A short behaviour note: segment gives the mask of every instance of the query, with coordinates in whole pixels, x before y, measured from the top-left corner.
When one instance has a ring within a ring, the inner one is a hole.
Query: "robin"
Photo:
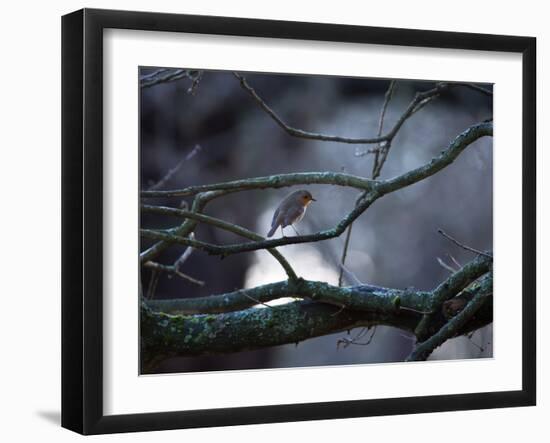
[[[274,214],[271,225],[271,228],[267,235],[269,238],[273,235],[278,227],[280,226],[283,237],[285,236],[283,228],[290,225],[293,228],[297,235],[300,235],[295,228],[294,224],[300,221],[303,217],[306,211],[307,207],[312,201],[317,201],[312,196],[310,192],[305,190],[298,190],[288,195],[279,205]]]

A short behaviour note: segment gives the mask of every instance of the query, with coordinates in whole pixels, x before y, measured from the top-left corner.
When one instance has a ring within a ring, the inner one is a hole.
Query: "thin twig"
[[[468,246],[461,243],[446,233],[440,228],[439,227],[438,232],[440,234],[452,242],[456,245],[464,249],[469,251],[492,259],[493,258],[492,254],[487,253]]]
[[[455,269],[443,261],[441,258],[437,257],[437,261],[440,265],[441,266],[449,272],[452,273],[456,272],[456,269]]]
[[[169,170],[159,181],[148,188],[148,191],[153,191],[158,190],[164,186],[180,169],[185,163],[191,159],[202,149],[200,145],[197,144],[190,152],[177,163],[175,167]]]
[[[390,83],[385,95],[383,106],[380,114],[378,130],[377,136],[381,136],[383,129],[385,115],[389,104],[393,96],[394,92],[396,88],[396,82],[392,80]],[[372,174],[372,178],[374,179],[380,174],[376,172],[378,168],[380,152],[383,149],[390,143],[390,141],[386,141],[383,143],[378,144],[373,164]]]
[[[340,267],[343,271],[349,283],[356,285],[363,285],[363,284],[357,277],[354,273],[353,273],[346,267],[342,264],[340,264]]]
[[[150,261],[145,263],[144,262],[144,267],[150,268],[155,272],[161,271],[170,274],[176,275],[181,278],[189,281],[200,286],[204,286],[205,282],[201,280],[196,279],[182,272],[173,265],[165,265],[155,262]]]
[[[159,273],[157,269],[152,269],[147,292],[147,299],[153,299],[155,294],[159,278]]]
[[[459,263],[454,257],[454,256],[449,253],[447,253],[447,255],[457,267],[459,270],[462,266],[463,265]]]
[[[340,269],[338,281],[338,286],[342,286],[343,277],[345,261],[346,261],[347,254],[350,241],[353,224],[350,224],[347,230],[343,249],[340,264]]]
[[[377,328],[378,327],[374,326],[373,331],[370,336],[366,342],[359,342],[359,340],[365,336],[370,328],[362,328],[356,336],[350,339],[346,337],[340,338],[337,342],[337,350],[341,344],[344,349],[351,345],[355,345],[366,346],[370,345],[376,333]]]

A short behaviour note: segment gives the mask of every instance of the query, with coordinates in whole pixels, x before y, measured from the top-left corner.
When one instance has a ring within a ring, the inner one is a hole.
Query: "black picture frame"
[[[293,421],[524,406],[536,404],[536,170],[536,38],[524,37],[400,29],[157,13],[83,9],[62,17],[62,418],[62,426],[83,434],[94,434]],[[523,73],[522,164],[523,207],[522,358],[522,389],[515,391],[377,399],[300,404],[294,404],[106,416],[103,412],[102,270],[103,256],[103,146],[103,96],[103,30],[108,28],[310,40],[509,52],[522,54]]]

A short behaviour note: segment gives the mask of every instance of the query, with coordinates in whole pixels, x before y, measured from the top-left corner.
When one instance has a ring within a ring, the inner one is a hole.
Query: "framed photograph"
[[[534,405],[536,401],[535,272],[535,121],[535,38],[184,15],[84,9],[62,17],[62,169],[63,175],[62,426],[83,434],[93,434]]]

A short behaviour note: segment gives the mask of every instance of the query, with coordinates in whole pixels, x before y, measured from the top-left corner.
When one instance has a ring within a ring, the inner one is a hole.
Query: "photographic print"
[[[493,84],[447,82],[443,79],[410,80],[222,71],[166,67],[139,67],[140,182],[140,374],[286,368],[418,361],[489,358],[493,357],[493,137]]]

